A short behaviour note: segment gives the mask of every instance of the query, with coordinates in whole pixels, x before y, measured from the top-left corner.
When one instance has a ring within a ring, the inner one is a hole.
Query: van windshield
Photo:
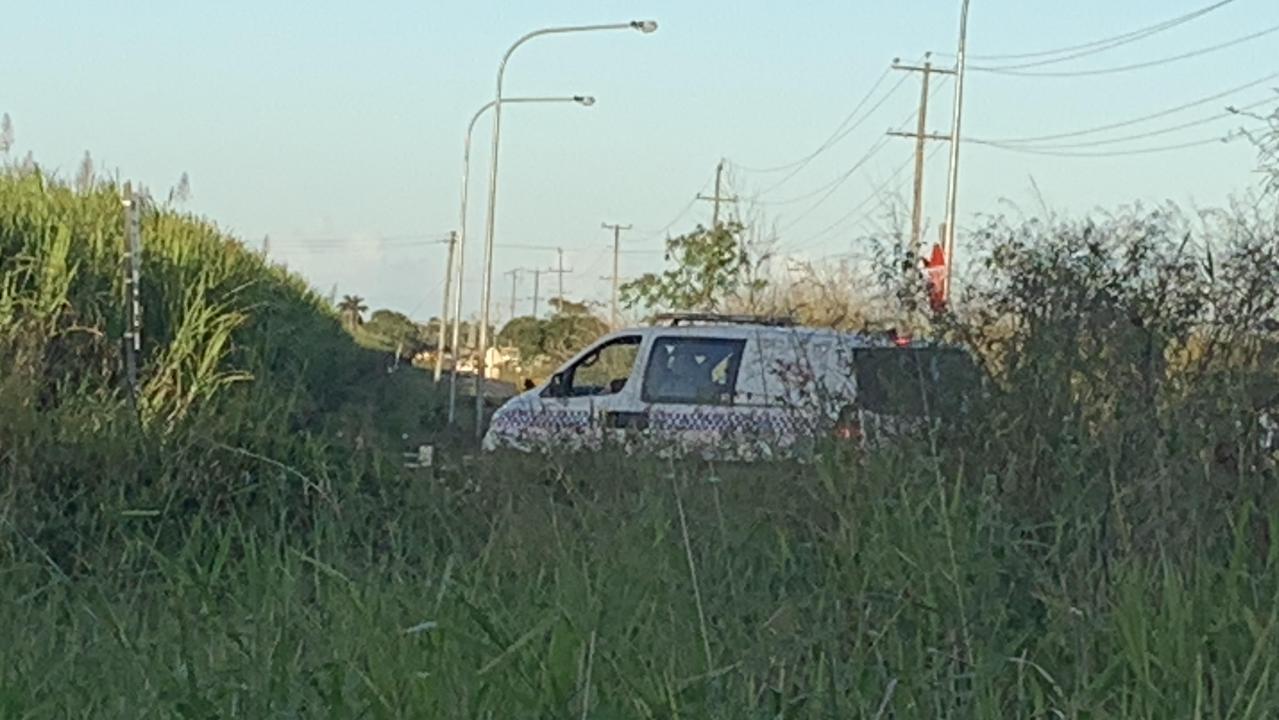
[[[961,410],[965,399],[978,388],[980,380],[979,370],[968,355],[959,350],[926,348],[876,348],[856,350],[852,356],[856,376],[858,405],[861,409],[878,414],[923,417],[949,417]]]

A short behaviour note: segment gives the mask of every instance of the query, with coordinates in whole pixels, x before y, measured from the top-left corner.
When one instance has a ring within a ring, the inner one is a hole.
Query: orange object
[[[930,256],[924,262],[924,272],[930,307],[937,314],[945,311],[948,298],[948,289],[946,285],[946,259],[942,247],[938,244],[933,244]]]

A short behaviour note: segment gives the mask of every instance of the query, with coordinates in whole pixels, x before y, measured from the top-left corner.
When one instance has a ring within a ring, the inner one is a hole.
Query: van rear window
[[[852,355],[857,387],[857,403],[862,409],[879,414],[893,415],[947,417],[961,410],[964,401],[979,385],[979,370],[968,355],[959,350],[924,348],[876,348],[856,350]]]

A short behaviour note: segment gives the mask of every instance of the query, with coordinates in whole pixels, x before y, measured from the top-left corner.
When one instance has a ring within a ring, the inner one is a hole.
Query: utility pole
[[[618,296],[619,292],[619,267],[620,245],[620,231],[632,229],[631,225],[601,223],[601,228],[613,231],[613,260],[611,306],[611,328],[616,329],[619,324]],[[716,194],[718,197],[718,182],[717,184]]]
[[[514,319],[516,310],[518,279],[521,270],[517,268],[507,272],[506,275],[510,275],[512,279],[512,284],[510,302],[510,319]]]
[[[124,210],[125,247],[123,257],[123,296],[126,318],[126,327],[123,338],[125,365],[125,377],[130,403],[136,405],[138,386],[138,371],[141,352],[141,318],[142,309],[140,299],[141,249],[140,226],[141,202],[130,183],[126,183],[122,203]]]
[[[558,298],[562,303],[564,300],[564,274],[574,272],[571,268],[564,268],[564,251],[562,247],[556,248],[557,256],[557,267],[548,269],[547,272],[558,275]],[[561,303],[560,307],[563,307]]]
[[[911,257],[919,257],[922,243],[923,183],[924,163],[924,150],[926,141],[931,140],[951,141],[951,136],[926,132],[930,77],[934,73],[954,75],[955,71],[942,68],[934,68],[929,60],[931,53],[925,56],[924,66],[901,65],[898,60],[894,60],[892,69],[922,73],[921,93],[916,130],[913,134],[889,130],[889,136],[914,138],[916,142],[915,149],[915,168],[911,242]]]
[[[540,276],[544,271],[540,269],[527,269],[526,272],[532,272],[534,280],[533,284],[532,307],[532,317],[536,319],[538,314],[540,295]]]
[[[724,166],[724,161],[721,159],[717,166],[715,180],[713,196],[708,197],[700,194],[696,196],[698,200],[711,201],[713,205],[712,231],[719,227],[720,208],[721,202],[737,202],[737,196],[727,197],[722,196],[722,178]]]
[[[964,76],[966,63],[966,45],[967,23],[970,1],[962,0],[958,45],[956,57],[956,73],[948,177],[945,228],[946,237],[944,245],[945,279],[946,292],[950,293],[954,261],[954,256],[959,152],[960,143]]]
[[[448,247],[445,271],[444,293],[440,316],[434,367],[434,380],[437,384],[442,376],[443,359],[446,336],[446,330],[449,324],[449,302],[451,298],[452,282],[454,272],[455,258],[458,241],[458,235],[455,231],[450,233],[447,242]],[[453,354],[456,358],[456,348]]]

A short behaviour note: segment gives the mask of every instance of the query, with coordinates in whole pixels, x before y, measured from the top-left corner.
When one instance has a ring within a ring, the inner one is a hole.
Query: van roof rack
[[[773,316],[738,314],[725,314],[702,312],[673,312],[654,315],[652,324],[660,324],[664,323],[672,327],[697,323],[760,325],[778,327],[789,327],[795,325],[794,319],[788,316]]]

